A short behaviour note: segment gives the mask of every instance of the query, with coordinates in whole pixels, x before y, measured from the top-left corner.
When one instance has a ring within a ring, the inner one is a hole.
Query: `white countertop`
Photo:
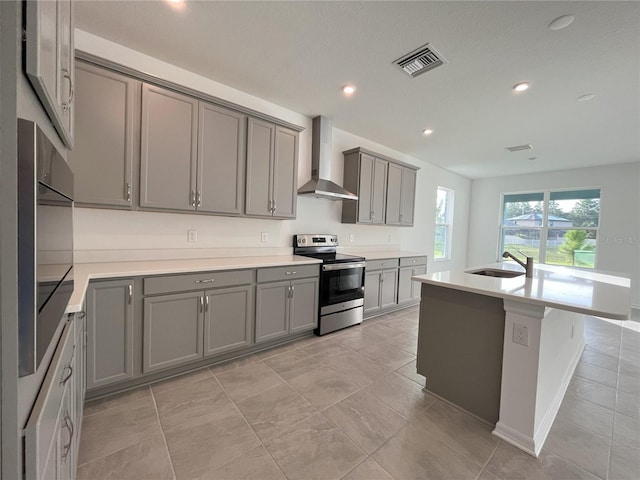
[[[235,257],[192,259],[146,261],[111,262],[97,263],[75,263],[74,268],[74,290],[67,307],[65,313],[81,312],[89,280],[167,274],[225,270],[244,269],[322,263],[317,259],[294,255],[272,255],[274,256]]]
[[[513,262],[499,262],[480,267],[454,271],[445,271],[411,277],[413,280],[428,284],[517,301],[586,314],[621,320],[629,319],[631,298],[630,279],[621,274],[579,269],[543,264],[534,265],[534,278],[527,278],[523,275],[511,278],[498,278],[472,274],[467,272],[484,268],[504,270],[523,271],[522,267]]]
[[[427,256],[427,254],[423,252],[404,251],[398,250],[365,251],[350,250],[344,253],[361,256],[368,260],[376,260],[385,259],[400,258],[422,256]]]

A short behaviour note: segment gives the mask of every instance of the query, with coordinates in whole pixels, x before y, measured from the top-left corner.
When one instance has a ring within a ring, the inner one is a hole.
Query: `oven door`
[[[322,307],[364,298],[364,282],[365,262],[356,262],[352,263],[347,263],[325,264],[322,266],[320,295],[320,306]]]

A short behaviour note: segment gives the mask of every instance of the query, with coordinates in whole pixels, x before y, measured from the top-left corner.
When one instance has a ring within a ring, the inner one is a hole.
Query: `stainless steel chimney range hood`
[[[323,116],[318,116],[313,119],[312,139],[312,179],[298,190],[298,195],[314,195],[320,198],[324,198],[332,200],[357,200],[358,196],[329,180],[331,172],[332,140],[332,125],[331,120]]]

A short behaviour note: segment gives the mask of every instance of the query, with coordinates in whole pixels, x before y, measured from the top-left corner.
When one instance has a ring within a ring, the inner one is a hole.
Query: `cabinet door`
[[[313,329],[318,325],[318,300],[319,278],[309,278],[297,280],[291,282],[290,306],[290,333]]]
[[[360,157],[359,184],[358,195],[358,214],[357,221],[360,223],[372,223],[373,211],[372,199],[375,158],[363,153]]]
[[[197,154],[197,126],[198,104],[197,100],[160,87],[144,84],[142,88],[140,198],[140,206],[145,207],[185,210],[195,210]]]
[[[241,214],[243,209],[245,172],[246,115],[227,109],[199,101],[197,187],[199,203],[197,207],[198,211],[217,213]]]
[[[90,283],[87,292],[87,389],[106,385],[133,377],[133,281],[128,279]]]
[[[412,283],[411,278],[414,269],[411,267],[399,268],[398,281],[398,290],[397,303],[401,304],[409,302],[413,300],[413,287]]]
[[[57,0],[58,4],[58,27],[59,45],[58,43],[60,65],[58,75],[59,77],[58,82],[59,88],[58,99],[62,115],[61,121],[62,127],[66,132],[71,143],[69,147],[75,148],[74,143],[74,116],[75,90],[76,88],[74,66],[75,61],[74,42],[74,28],[72,20],[73,16],[72,12],[73,4],[71,0]]]
[[[397,304],[398,269],[383,270],[382,273],[380,289],[380,307],[383,309]]]
[[[290,282],[276,282],[274,283],[261,284],[256,287],[256,343],[258,343],[282,337],[287,335],[289,331],[289,312],[290,304],[289,300],[290,290]]]
[[[379,271],[374,271],[372,272],[365,272],[365,281],[364,304],[364,316],[370,313],[374,313],[380,309],[380,282],[382,273]]]
[[[422,283],[420,282],[414,281],[412,287],[412,298],[415,300],[420,300],[421,296],[421,287]],[[420,267],[415,267],[413,270],[412,275],[422,275],[426,274],[427,269],[425,265]]]
[[[388,165],[388,175],[386,195],[386,224],[391,225],[397,225],[401,224],[401,199],[403,195],[402,187],[403,181],[403,167],[390,163]]]
[[[249,117],[247,135],[247,160],[245,212],[247,215],[272,216],[272,169],[274,154],[275,128],[274,124]]]
[[[75,113],[77,120],[77,132],[74,150],[70,151],[68,157],[74,173],[74,198],[77,203],[85,203],[97,205],[132,206],[132,177],[134,154],[134,138],[136,110],[134,101],[140,89],[140,82],[122,75],[84,63],[78,63],[76,70],[76,90]]]
[[[388,165],[387,161],[375,158],[374,166],[371,201],[372,213],[372,218],[371,223],[376,224],[385,224],[386,190]]]
[[[203,354],[203,324],[204,296],[203,292],[167,295],[155,297],[148,297],[144,299],[143,344],[143,372],[147,373],[163,369],[202,358]]]
[[[296,214],[297,192],[298,137],[298,133],[292,130],[277,126],[275,133],[275,152],[273,170],[273,192],[272,196],[274,209],[273,216],[283,218],[295,218]]]
[[[206,292],[204,324],[204,356],[217,354],[251,345],[253,313],[252,309],[253,301],[253,286],[241,286],[243,287],[225,288]]]
[[[73,411],[72,400],[72,392],[71,384],[68,384],[62,401],[61,410],[61,415],[58,427],[57,447],[58,457],[57,480],[71,480],[75,478],[75,470],[74,465],[76,452],[74,447],[75,441],[74,437],[78,430],[79,424],[76,425],[71,413]]]
[[[403,225],[412,226],[414,223],[414,213],[415,199],[416,179],[417,173],[415,170],[403,167],[401,192],[400,219],[400,223]]]

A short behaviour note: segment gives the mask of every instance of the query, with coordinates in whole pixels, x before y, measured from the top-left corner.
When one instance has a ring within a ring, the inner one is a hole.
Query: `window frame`
[[[434,235],[433,259],[435,262],[448,261],[452,260],[452,248],[453,226],[455,203],[455,190],[445,187],[437,186],[436,191],[436,209]],[[437,212],[438,192],[441,190],[446,192],[445,214],[446,218],[446,223],[439,223]],[[446,234],[446,240],[443,245],[444,255],[440,257],[436,256],[437,234],[439,228],[445,228]]]
[[[497,261],[503,261],[502,254],[504,251],[504,229],[518,229],[539,230],[539,256],[538,263],[546,263],[546,259],[548,244],[548,238],[549,231],[580,230],[595,231],[595,251],[596,253],[593,268],[576,266],[568,266],[571,268],[594,270],[598,268],[599,255],[597,254],[599,246],[599,230],[601,223],[602,199],[602,186],[589,186],[585,187],[576,187],[562,188],[542,189],[513,192],[501,192],[500,197],[499,215],[498,222],[498,250],[496,254]],[[573,228],[565,227],[556,227],[550,226],[548,218],[552,193],[559,192],[577,192],[597,189],[600,193],[599,202],[598,227],[577,227]],[[504,225],[504,218],[505,196],[514,195],[541,194],[543,194],[542,207],[543,205],[543,217],[541,226],[516,227]]]

